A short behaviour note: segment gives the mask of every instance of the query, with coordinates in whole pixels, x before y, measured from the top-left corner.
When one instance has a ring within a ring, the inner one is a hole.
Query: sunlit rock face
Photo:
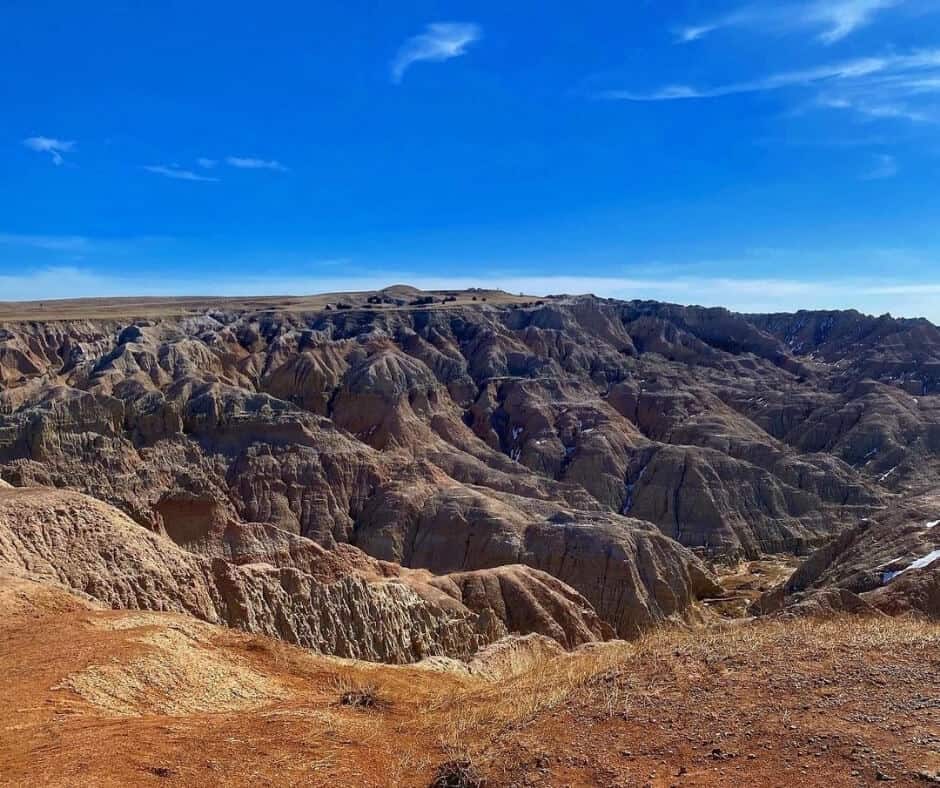
[[[747,316],[720,310],[580,297],[523,300],[491,294],[485,302],[462,292],[453,303],[416,304],[426,296],[403,291],[347,297],[342,309],[218,305],[145,319],[8,322],[0,324],[0,474],[8,483],[76,489],[106,502],[187,554],[234,565],[233,552],[252,553],[279,572],[307,570],[288,563],[311,549],[285,546],[288,535],[333,552],[349,545],[382,562],[446,576],[521,565],[542,611],[512,612],[521,580],[503,575],[448,585],[444,595],[463,606],[466,585],[491,620],[532,622],[535,631],[573,642],[602,630],[626,637],[668,618],[694,616],[697,599],[721,592],[702,559],[733,560],[772,552],[811,553],[909,493],[924,493],[940,466],[940,399],[937,395],[940,335],[930,323],[841,313]],[[543,613],[573,593],[601,623],[549,624]],[[537,572],[561,581],[565,591],[553,590]]]

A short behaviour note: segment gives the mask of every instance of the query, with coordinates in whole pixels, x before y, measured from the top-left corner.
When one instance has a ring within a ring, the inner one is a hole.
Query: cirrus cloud
[[[424,32],[408,39],[399,49],[391,65],[392,81],[397,84],[401,82],[406,72],[413,64],[424,61],[431,62],[443,62],[466,54],[469,45],[480,39],[482,31],[479,25],[471,23],[439,22],[427,25]]]
[[[63,165],[65,161],[62,154],[74,152],[76,146],[76,142],[72,141],[61,140],[54,138],[42,136],[35,136],[23,140],[23,145],[33,151],[50,154],[53,162],[57,166]]]
[[[737,28],[767,32],[795,32],[816,29],[818,40],[826,44],[834,44],[871,23],[877,14],[903,4],[905,0],[815,0],[811,2],[748,5],[728,14],[703,22],[679,28],[676,32],[678,42],[685,43],[699,40],[716,31],[731,28]]]
[[[813,107],[835,110],[849,110],[870,119],[901,120],[920,123],[940,121],[940,49],[928,49],[902,54],[897,53],[852,59],[799,70],[777,72],[757,78],[709,86],[669,85],[648,91],[625,89],[609,89],[595,94],[597,98],[638,102],[656,102],[719,98],[743,94],[790,90],[813,91],[816,95]]]
[[[151,173],[172,179],[199,182],[218,182],[218,178],[201,175],[173,164],[174,165],[147,165],[142,168]]]
[[[282,172],[286,172],[289,169],[280,162],[276,160],[267,160],[255,157],[243,157],[229,156],[225,160],[228,165],[239,169],[262,169]]]

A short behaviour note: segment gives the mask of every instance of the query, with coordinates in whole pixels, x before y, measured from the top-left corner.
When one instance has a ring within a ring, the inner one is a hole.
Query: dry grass
[[[371,682],[361,683],[348,676],[337,676],[334,680],[334,688],[340,705],[363,710],[386,708],[389,704],[380,694],[377,685]]]
[[[55,688],[71,690],[106,713],[122,716],[132,716],[155,713],[178,716],[202,712],[217,712],[257,708],[283,697],[285,693],[278,683],[228,656],[204,646],[199,635],[206,627],[195,622],[190,626],[157,627],[154,614],[141,614],[127,619],[105,619],[105,628],[138,630],[131,641],[140,646],[140,654],[126,661],[103,661],[66,676]]]
[[[50,603],[39,587],[7,593],[10,615],[0,619],[0,633],[9,647],[0,656],[0,730],[18,731],[0,746],[0,771],[22,785],[37,775],[57,775],[56,785],[140,783],[142,775],[165,780],[156,770],[171,767],[179,784],[385,786],[447,785],[485,777],[490,785],[674,785],[680,766],[695,785],[799,783],[827,788],[874,781],[877,769],[900,775],[939,769],[940,722],[931,698],[940,697],[940,625],[905,619],[790,620],[655,631],[634,642],[613,642],[558,656],[527,645],[483,654],[479,673],[385,666],[319,656],[300,648],[163,614],[91,610]],[[264,691],[245,698],[255,680]],[[72,686],[80,695],[49,688]]]
[[[429,788],[482,788],[484,781],[472,762],[467,759],[460,759],[447,762],[439,766]]]
[[[414,308],[409,306],[367,305],[366,298],[374,292],[329,293],[303,296],[212,297],[185,296],[69,299],[25,302],[0,302],[0,321],[42,321],[92,319],[104,320],[183,317],[204,314],[210,310],[321,312],[328,306],[345,302],[353,304],[358,309],[393,310]],[[532,303],[538,296],[515,295],[498,291],[488,291],[479,294],[455,290],[456,300],[445,304],[441,303],[443,291],[432,291],[437,303],[422,308],[442,309],[486,302],[493,305]]]
[[[721,626],[695,630],[668,628],[657,630],[634,642],[614,642],[555,657],[529,660],[516,675],[494,679],[474,676],[461,683],[450,683],[431,696],[405,724],[413,730],[416,725],[437,742],[446,760],[471,763],[485,770],[494,748],[514,732],[527,728],[538,716],[566,707],[578,707],[608,719],[629,717],[638,688],[626,679],[634,674],[647,677],[643,691],[655,694],[658,686],[674,683],[679,664],[697,663],[717,667],[727,663],[754,665],[767,653],[795,653],[824,664],[840,656],[913,649],[934,655],[940,646],[940,626],[916,619],[878,619],[838,618],[827,621],[806,619]],[[416,753],[406,753],[403,758],[413,761]]]

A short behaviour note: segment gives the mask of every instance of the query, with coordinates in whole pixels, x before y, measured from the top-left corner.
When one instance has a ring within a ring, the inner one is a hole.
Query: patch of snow
[[[894,474],[898,466],[895,466],[880,477],[879,481],[883,482],[889,478],[890,476]]]
[[[910,570],[925,568],[940,558],[940,550],[935,550],[927,555],[915,560],[903,570],[883,572],[882,577],[882,583],[886,584],[899,575]]]
[[[934,550],[926,556],[916,560],[905,570],[925,568],[934,562],[935,560],[940,559],[940,550]]]
[[[935,527],[940,524],[940,520],[934,520],[936,521],[928,522],[926,525],[924,529],[929,530]]]

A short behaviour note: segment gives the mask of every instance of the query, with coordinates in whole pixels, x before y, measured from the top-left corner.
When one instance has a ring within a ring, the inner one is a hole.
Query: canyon
[[[439,676],[497,677],[509,665],[583,659],[669,632],[701,633],[816,626],[815,620],[887,622],[940,620],[940,330],[929,322],[847,312],[746,315],[718,309],[580,296],[517,296],[493,290],[425,292],[399,285],[377,292],[252,299],[112,299],[0,305],[0,585],[20,590],[43,618],[58,610],[146,612],[202,627],[239,629],[246,637],[331,658],[415,666],[422,683]],[[257,676],[227,667],[220,673],[261,704],[284,697]]]

